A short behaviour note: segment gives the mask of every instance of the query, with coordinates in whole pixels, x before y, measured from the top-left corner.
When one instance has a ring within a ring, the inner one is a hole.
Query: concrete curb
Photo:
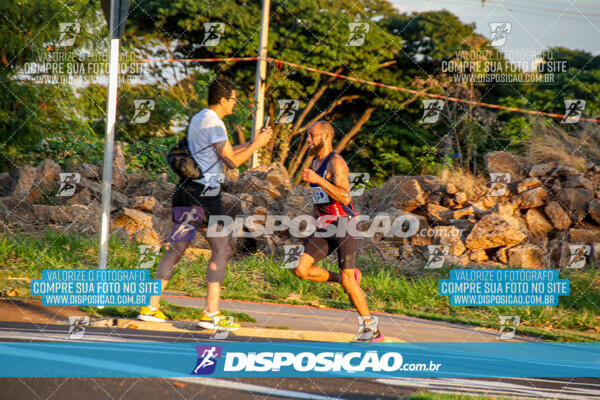
[[[266,328],[242,327],[236,331],[230,334],[234,336],[273,339],[280,339],[310,341],[339,342],[350,342],[354,335],[344,332],[332,332],[297,330],[289,330]],[[163,323],[148,322],[144,321],[120,318],[108,318],[89,322],[91,327],[103,327],[146,330],[169,332],[186,332],[193,333],[212,334],[211,330],[196,329],[196,322],[182,321],[171,321]],[[383,342],[405,342],[400,339],[386,336]]]

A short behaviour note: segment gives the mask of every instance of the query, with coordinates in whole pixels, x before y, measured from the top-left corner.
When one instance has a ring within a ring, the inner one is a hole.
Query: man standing
[[[364,292],[360,288],[361,273],[356,267],[356,239],[345,228],[342,236],[335,234],[331,237],[331,229],[324,229],[330,225],[336,228],[347,227],[349,219],[357,216],[350,194],[349,171],[344,159],[332,150],[332,141],[335,131],[328,121],[318,121],[309,128],[307,141],[310,154],[315,156],[311,169],[302,170],[302,179],[310,184],[313,196],[314,212],[317,222],[316,230],[304,243],[305,252],[300,258],[294,272],[299,278],[320,282],[339,282],[350,298],[361,317],[362,322],[354,341],[361,342],[381,342],[383,337],[378,328],[377,320],[371,317]],[[337,250],[340,273],[328,271],[314,264],[331,254],[335,250]]]
[[[176,188],[172,200],[174,228],[170,240],[170,247],[160,261],[155,278],[160,279],[164,290],[172,275],[176,265],[195,236],[197,229],[208,220],[209,216],[221,216],[225,215],[220,192],[220,184],[224,163],[229,168],[236,168],[248,160],[255,151],[269,142],[273,133],[270,127],[263,128],[251,142],[233,147],[229,142],[225,125],[222,120],[226,116],[232,114],[237,100],[237,94],[233,83],[226,79],[215,79],[210,85],[208,91],[208,107],[192,117],[188,129],[187,138],[190,151],[203,173],[203,177],[197,180],[181,179]],[[229,237],[207,237],[211,250],[211,257],[208,264],[207,275],[207,299],[198,326],[205,329],[235,330],[239,328],[238,324],[224,317],[219,310],[220,290],[225,271],[225,266],[232,252],[229,242]],[[146,321],[163,322],[169,319],[160,311],[159,296],[152,296],[149,307],[142,307],[138,319]],[[217,232],[225,228],[218,225]]]

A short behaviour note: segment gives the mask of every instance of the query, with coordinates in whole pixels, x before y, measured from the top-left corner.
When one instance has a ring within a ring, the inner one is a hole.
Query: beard
[[[320,144],[314,146],[311,148],[309,148],[309,152],[308,150],[309,155],[313,156],[317,155],[320,150],[324,147],[324,143],[322,142],[318,143]]]

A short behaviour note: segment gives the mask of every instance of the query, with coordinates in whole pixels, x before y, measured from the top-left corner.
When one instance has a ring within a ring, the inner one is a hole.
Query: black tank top
[[[313,197],[314,205],[318,213],[320,221],[317,227],[323,227],[336,220],[340,217],[349,216],[357,216],[358,214],[354,208],[352,198],[348,206],[330,198],[327,194],[319,185],[311,183],[310,185]],[[314,159],[311,168],[320,176],[326,179],[333,184],[331,180],[325,178],[328,164],[333,154],[338,154],[332,151],[322,162],[318,169],[314,170]]]

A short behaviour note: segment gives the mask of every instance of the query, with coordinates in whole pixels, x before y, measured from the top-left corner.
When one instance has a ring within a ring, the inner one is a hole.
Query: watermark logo
[[[225,23],[204,23],[205,32],[203,40],[199,46],[212,47],[216,46],[219,44],[221,37],[224,33],[225,27]]]
[[[508,340],[513,339],[515,335],[516,329],[520,324],[520,316],[512,316],[500,315],[500,328],[496,339],[503,340]]]
[[[569,245],[570,257],[567,263],[566,267],[572,269],[580,269],[584,267],[586,263],[587,258],[590,254],[591,250],[591,245]]]
[[[68,47],[73,46],[78,33],[79,34],[81,30],[80,23],[59,23],[59,27],[60,37],[56,47]]]
[[[561,121],[561,123],[576,123],[580,120],[582,113],[585,109],[586,104],[585,100],[575,99],[577,100],[564,100],[565,106],[565,112],[564,116]]]
[[[427,124],[431,124],[436,123],[439,119],[440,114],[443,109],[445,103],[444,100],[438,99],[432,100],[431,98],[426,100],[422,100],[424,108],[423,115],[419,123]]]
[[[294,269],[298,264],[300,257],[304,251],[304,245],[284,245],[284,258],[282,263],[281,268],[290,269]]]
[[[204,218],[204,215],[200,207],[174,207],[173,210],[175,224],[173,232],[170,238],[170,241],[177,242],[186,242],[191,241],[194,239],[198,224],[202,222]]]
[[[136,268],[143,269],[148,269],[154,266],[155,262],[159,253],[160,247],[159,245],[139,245],[140,253],[140,257],[136,266]]]
[[[349,36],[347,41],[345,45],[354,47],[361,46],[365,43],[366,36],[370,29],[370,23],[348,23],[349,31]]]
[[[429,256],[427,262],[425,266],[426,269],[436,269],[441,268],[444,264],[445,258],[449,253],[449,245],[428,245],[427,248]]]
[[[220,316],[213,319],[214,327],[212,332],[209,338],[217,340],[224,340],[229,337],[230,329],[219,325],[217,323],[219,319],[224,319],[228,321],[229,326],[233,325],[234,321],[234,316]]]
[[[220,359],[222,355],[222,350],[221,346],[196,346],[196,349],[198,357],[196,365],[194,369],[191,373],[191,375],[209,375],[215,372],[218,359]]]
[[[486,196],[496,197],[503,196],[507,189],[512,177],[510,173],[500,172],[494,172],[490,174],[490,188]]]
[[[30,62],[24,63],[21,78],[27,81],[56,84],[86,85],[93,84],[106,85],[109,77],[109,66],[110,54],[108,50],[81,49],[66,46],[53,51],[41,51],[33,54]],[[135,53],[122,50],[120,55],[118,84],[140,84],[148,69],[148,64],[140,61]],[[78,24],[65,27],[65,32],[61,33],[62,37],[61,42],[65,44],[69,44],[78,30]]]
[[[82,339],[84,335],[86,329],[89,325],[90,320],[89,316],[68,316],[69,324],[69,330],[67,334],[66,339],[71,339],[75,340]]]
[[[238,352],[228,351],[224,358],[223,372],[239,372],[243,371],[250,372],[282,371],[297,372],[341,372],[351,374],[365,371],[374,372],[411,371],[438,371],[442,363],[434,363],[432,359],[427,363],[405,363],[401,353],[372,350],[359,351],[356,347],[352,352],[334,351],[314,352],[310,351],[294,352],[269,351],[265,352]]]
[[[403,238],[409,238],[414,236],[442,238],[460,237],[463,231],[459,229],[446,230],[442,231],[430,228],[422,228],[423,221],[414,215],[403,215],[395,217],[387,214],[379,214],[372,216],[362,214],[354,217],[338,219],[337,215],[323,215],[317,218],[311,215],[299,215],[293,218],[286,215],[265,215],[259,214],[245,216],[241,215],[233,217],[226,215],[209,215],[208,222],[207,237],[225,237],[229,236],[250,238],[269,237],[288,231],[290,236],[296,238],[305,238],[313,234],[319,237],[327,238],[334,237],[344,237],[349,234],[357,238],[371,238],[379,236]],[[173,210],[177,228],[187,220],[185,213],[189,211],[190,207],[175,207]],[[324,222],[329,221],[339,219],[337,224],[326,224],[322,226]],[[200,217],[197,222],[203,222]],[[221,225],[226,229],[219,229]],[[203,213],[200,207],[198,212]]]
[[[352,197],[360,196],[363,194],[366,187],[369,182],[370,178],[370,173],[349,173],[350,193]]]
[[[81,177],[79,173],[59,173],[59,188],[56,196],[61,197],[68,197],[72,196],[75,192],[78,183],[80,183]]]
[[[374,331],[377,331],[379,326],[379,317],[374,315],[371,316],[369,321],[367,323],[365,320],[362,315],[357,315],[358,325],[358,329],[356,335],[357,338],[361,336],[367,326]]]
[[[134,104],[135,110],[134,115],[131,121],[132,123],[141,124],[148,122],[150,118],[151,112],[155,107],[155,101],[150,99],[135,99]]]
[[[275,124],[285,124],[292,123],[295,117],[295,113],[299,108],[299,101],[292,99],[285,99],[281,100],[278,100],[279,109],[279,113],[276,119]]]
[[[490,45],[496,47],[500,47],[505,45],[508,37],[512,29],[512,24],[508,22],[489,22],[490,30],[490,37],[489,41]]]
[[[483,48],[471,49],[457,48],[452,57],[441,60],[439,66],[442,73],[446,74],[457,83],[505,84],[510,85],[527,83],[546,84],[555,84],[558,75],[568,72],[568,60],[556,58],[560,54],[549,49],[535,48],[510,48],[502,47],[502,52],[498,51],[499,47],[487,46]],[[491,45],[502,46],[506,41],[511,28],[509,23],[495,23],[491,36]]]
[[[200,194],[201,197],[212,197],[217,196],[220,192],[221,186],[219,185],[225,181],[225,173],[208,172],[203,175],[205,183],[204,188]]]

